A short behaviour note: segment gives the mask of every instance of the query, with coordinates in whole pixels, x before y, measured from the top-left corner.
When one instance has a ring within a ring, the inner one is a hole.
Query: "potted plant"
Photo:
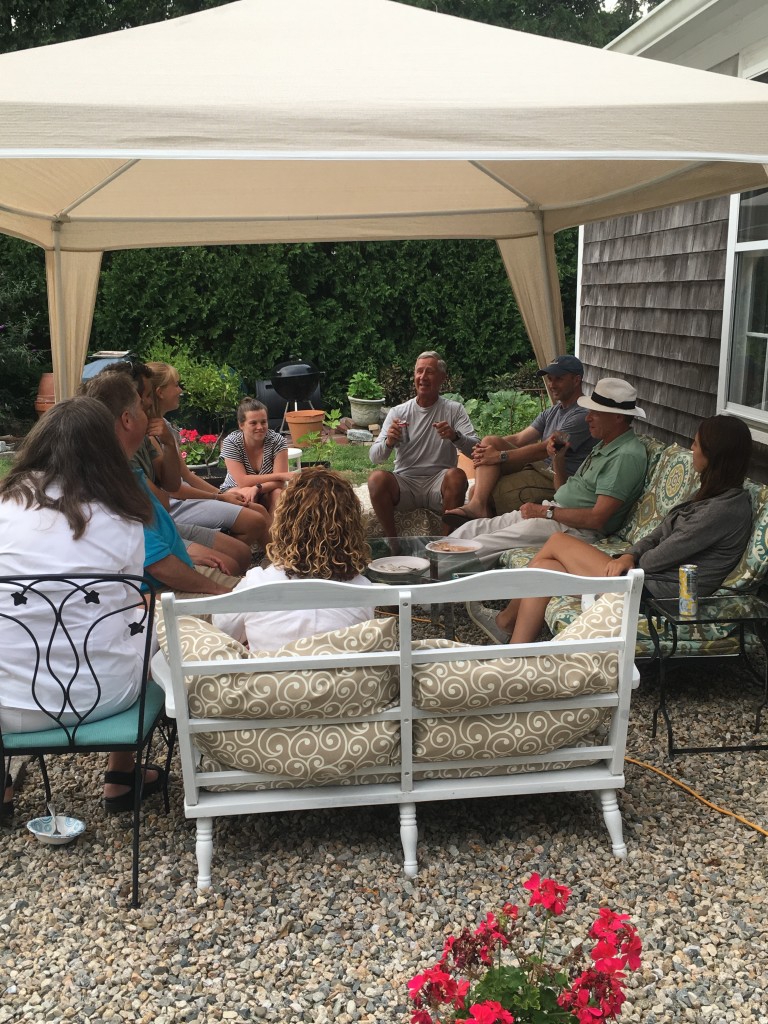
[[[195,472],[203,471],[203,475],[208,476],[210,469],[218,465],[220,457],[220,446],[224,431],[219,434],[201,434],[195,429],[179,428],[179,449],[181,457],[189,469]]]
[[[350,404],[352,420],[356,426],[366,428],[373,423],[379,423],[381,418],[381,412],[384,402],[384,392],[382,386],[376,378],[364,371],[358,371],[351,377],[348,387],[348,397]]]
[[[321,465],[327,468],[331,468],[331,460],[336,443],[333,439],[333,433],[336,429],[341,419],[341,409],[334,409],[326,414],[323,424],[325,435],[322,430],[317,430],[305,435],[301,439],[303,448],[302,461],[302,468],[314,465]]]

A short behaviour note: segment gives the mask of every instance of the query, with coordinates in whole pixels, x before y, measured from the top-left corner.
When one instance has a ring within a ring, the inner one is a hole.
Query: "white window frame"
[[[724,288],[724,301],[717,400],[717,412],[740,416],[750,427],[754,440],[763,444],[768,444],[768,412],[739,404],[728,400],[733,324],[734,320],[736,293],[736,269],[737,255],[742,252],[768,249],[768,238],[754,242],[737,242],[741,194],[735,194],[730,196],[730,204]],[[753,78],[768,72],[768,42],[761,42],[754,47],[743,52],[740,58],[739,77]]]

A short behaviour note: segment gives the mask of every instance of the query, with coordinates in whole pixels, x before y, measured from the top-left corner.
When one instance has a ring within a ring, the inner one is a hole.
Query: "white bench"
[[[376,589],[378,606],[398,606],[398,615],[291,645],[281,657],[251,653],[191,615],[249,610],[370,605],[370,589],[321,581],[291,581],[218,597],[178,601],[169,593],[161,596],[165,624],[158,629],[161,646],[152,663],[152,676],[167,690],[167,712],[177,720],[187,817],[197,818],[198,887],[210,886],[214,817],[360,805],[398,804],[405,874],[417,875],[416,804],[427,801],[540,793],[597,791],[615,856],[626,856],[616,791],[624,785],[623,769],[642,573],[636,570],[623,579],[588,579],[529,569],[495,571],[428,586],[430,603],[501,600],[512,596],[605,593],[553,642],[518,645],[462,646],[446,641],[412,641],[412,604],[425,601],[424,587],[390,586]]]

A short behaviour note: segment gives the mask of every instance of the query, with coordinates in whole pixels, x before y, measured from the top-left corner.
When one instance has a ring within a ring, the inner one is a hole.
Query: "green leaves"
[[[518,432],[531,424],[541,410],[540,402],[528,394],[514,390],[501,390],[489,393],[486,401],[472,398],[465,401],[459,393],[444,393],[445,397],[462,403],[479,437],[497,435],[504,436]]]
[[[379,381],[369,374],[363,371],[358,371],[351,377],[348,387],[348,395],[362,400],[378,400],[383,398],[384,393]]]

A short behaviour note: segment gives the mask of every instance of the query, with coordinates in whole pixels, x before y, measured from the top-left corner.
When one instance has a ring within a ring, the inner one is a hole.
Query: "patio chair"
[[[134,789],[132,867],[132,906],[138,907],[139,839],[142,769],[148,764],[152,735],[159,722],[165,730],[163,691],[148,677],[148,672],[155,596],[140,576],[95,574],[0,577],[0,621],[12,637],[14,651],[20,665],[29,666],[35,703],[51,720],[50,728],[27,733],[0,733],[0,765],[5,779],[12,757],[23,756],[39,761],[47,803],[52,795],[44,757],[63,754],[132,751],[136,762]],[[107,717],[97,716],[103,692],[91,660],[108,635],[114,636],[114,618],[135,610],[135,621],[130,623],[131,634],[144,633],[141,693],[132,707]],[[61,688],[61,697],[56,706],[43,706],[36,691],[43,664]],[[176,731],[170,728],[165,735],[168,748],[163,792],[166,814],[169,809],[167,779]],[[33,609],[39,635],[34,635],[28,624]],[[76,709],[70,696],[76,692]],[[38,626],[41,619],[45,621],[44,631]],[[89,607],[83,617],[83,604]],[[66,663],[65,673],[58,667]],[[55,660],[58,672],[51,667]]]

